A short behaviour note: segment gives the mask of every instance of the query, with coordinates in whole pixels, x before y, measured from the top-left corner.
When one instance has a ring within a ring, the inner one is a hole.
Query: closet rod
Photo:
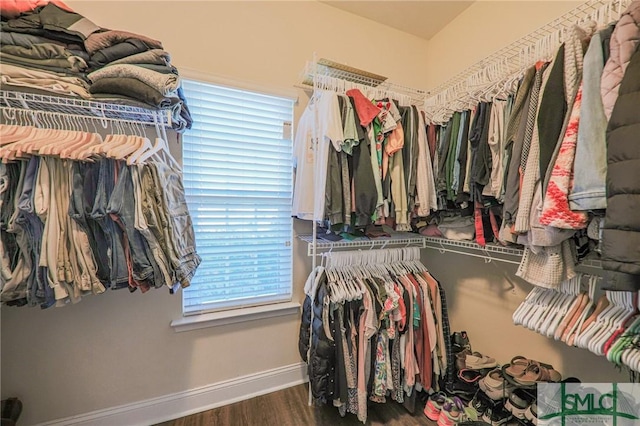
[[[493,257],[488,254],[488,252],[484,252],[487,254],[477,254],[445,247],[443,245],[439,246],[427,245],[426,248],[438,250],[442,254],[446,252],[450,253],[459,254],[465,256],[470,256],[484,259],[486,263],[490,263],[494,261],[518,265],[522,262],[519,261],[501,258]],[[482,248],[478,248],[475,250],[482,250]]]
[[[473,77],[483,75],[488,67],[493,66],[500,68],[499,64],[505,64],[501,71],[501,77],[485,81],[486,84],[499,81],[526,69],[542,57],[537,57],[536,52],[543,49],[551,49],[550,55],[558,46],[544,45],[557,35],[557,41],[561,42],[562,33],[573,25],[592,20],[608,23],[618,18],[630,2],[630,0],[589,0],[566,13],[484,58],[431,90],[431,95],[426,99],[425,106],[431,110],[444,106],[448,103],[455,100],[456,95],[468,92],[471,87],[470,81]]]
[[[50,117],[55,120],[73,121],[80,120],[90,120],[100,122],[103,128],[107,128],[107,123],[112,123],[130,124],[150,126],[161,123],[164,116],[161,112],[156,111],[156,122],[129,118],[130,119],[101,116],[93,116],[81,114],[68,113],[60,111],[39,110],[27,108],[6,107],[0,105],[0,110],[3,112],[3,121],[13,121],[16,125],[15,121],[23,121],[36,126],[42,121],[47,121],[42,117]],[[17,120],[15,118],[15,114],[20,114],[22,117]]]
[[[425,248],[427,247],[425,238],[420,235],[415,237],[393,238],[378,240],[341,241],[331,242],[324,241],[320,242],[316,240],[316,249],[327,250],[329,251],[345,249],[366,249],[368,250],[390,248],[399,246]],[[301,235],[297,237],[308,244],[308,257],[315,256],[312,250],[313,244],[313,236],[305,235]]]
[[[5,108],[21,109],[27,111],[41,111],[86,118],[112,120],[159,125],[167,127],[171,126],[170,110],[157,110],[122,104],[72,98],[59,96],[45,95],[14,91],[6,90],[0,90],[0,107]]]

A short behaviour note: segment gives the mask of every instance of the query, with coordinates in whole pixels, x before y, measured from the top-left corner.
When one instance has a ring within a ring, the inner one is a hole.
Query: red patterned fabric
[[[551,175],[544,197],[543,209],[539,219],[541,224],[562,229],[581,229],[586,227],[588,217],[586,212],[573,211],[569,208],[568,195],[573,185],[573,164],[575,156],[582,96],[582,83],[576,95],[568,124]]]
[[[482,204],[476,201],[474,205],[474,220],[476,235],[475,234],[476,243],[482,247],[486,246],[486,242],[484,232],[484,228],[482,216],[482,208],[483,208]]]

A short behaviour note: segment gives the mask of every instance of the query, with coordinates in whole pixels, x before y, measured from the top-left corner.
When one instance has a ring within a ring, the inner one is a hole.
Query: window
[[[187,315],[291,300],[292,284],[292,221],[291,216],[292,160],[291,124],[293,117],[293,100],[214,84],[183,80],[183,89],[194,121],[193,128],[183,135],[183,166],[185,193],[194,225],[198,253],[203,259],[189,287],[183,293],[183,313]]]

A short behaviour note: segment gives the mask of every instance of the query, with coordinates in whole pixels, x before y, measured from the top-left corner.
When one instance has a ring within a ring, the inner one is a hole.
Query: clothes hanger
[[[533,301],[538,299],[539,295],[542,291],[542,288],[535,286],[527,295],[512,315],[512,320],[515,325],[523,325],[523,317],[526,311],[530,310],[533,306]]]
[[[607,297],[604,293],[598,300],[595,305],[593,310],[588,317],[578,329],[576,330],[574,338],[569,340],[570,345],[579,347],[586,348],[584,343],[585,337],[588,333],[590,333],[595,324],[598,317],[602,312],[609,307],[610,303],[609,299]]]
[[[563,308],[566,300],[571,297],[566,294],[560,292],[556,292],[551,301],[542,314],[537,322],[535,331],[541,334],[546,336],[556,317],[563,312]]]
[[[525,319],[523,325],[527,328],[531,330],[537,331],[540,319],[540,318],[544,316],[549,306],[554,300],[558,293],[550,289],[547,289],[541,298],[538,303]]]
[[[595,292],[598,276],[593,275],[588,278],[588,296],[585,301],[584,305],[579,308],[580,314],[570,326],[569,330],[562,335],[562,340],[570,346],[573,346],[575,338],[579,333],[587,317],[595,307]]]
[[[626,314],[626,309],[624,308],[621,295],[617,292],[613,292],[607,291],[607,296],[612,303],[609,308],[604,310],[598,317],[598,321],[599,327],[594,327],[595,331],[591,333],[591,335],[587,343],[587,348],[594,353],[601,355],[601,346],[613,333],[617,328],[616,324],[619,319]]]

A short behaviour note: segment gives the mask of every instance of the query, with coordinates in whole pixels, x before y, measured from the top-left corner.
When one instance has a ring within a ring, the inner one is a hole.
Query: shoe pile
[[[499,368],[495,368],[479,381],[479,392],[469,406],[475,409],[479,417],[493,425],[504,425],[512,419],[523,425],[537,425],[536,385],[541,382],[559,382],[563,378],[551,365],[527,359],[521,356],[515,356],[510,363]]]
[[[522,426],[538,426],[536,392],[537,382],[558,382],[562,380],[561,374],[550,365],[520,356],[514,357],[509,364],[500,367],[495,359],[472,350],[468,334],[463,331],[451,334],[452,349],[455,357],[456,376],[452,383],[444,383],[441,388],[444,392],[438,392],[429,396],[424,409],[424,414],[440,426],[478,426],[482,425],[505,426],[515,425]]]

